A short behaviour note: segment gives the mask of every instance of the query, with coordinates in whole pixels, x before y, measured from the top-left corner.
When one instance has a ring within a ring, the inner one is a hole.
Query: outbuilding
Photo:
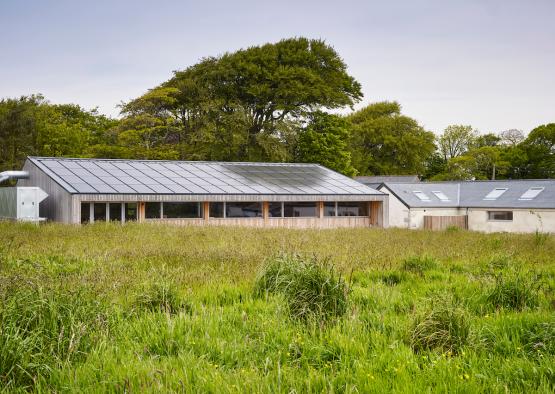
[[[161,222],[183,224],[239,225],[265,227],[333,228],[338,227],[387,227],[388,195],[317,164],[276,163],[172,161],[28,157],[23,168],[29,175],[28,179],[20,179],[17,186],[38,186],[49,195],[41,204],[40,212],[47,220],[73,224],[106,221]]]
[[[390,226],[414,229],[444,229],[450,226],[460,227],[483,232],[544,232],[555,233],[555,180],[509,180],[487,181],[395,183],[387,182],[377,188],[390,196],[389,205],[388,222]]]

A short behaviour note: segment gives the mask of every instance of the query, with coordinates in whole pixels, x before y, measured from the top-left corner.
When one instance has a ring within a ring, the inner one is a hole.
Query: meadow
[[[380,229],[300,230],[205,227],[177,227],[147,224],[70,226],[0,223],[0,392],[287,392],[383,393],[388,392],[553,392],[555,385],[555,237],[543,234],[482,234],[458,230],[438,232]]]

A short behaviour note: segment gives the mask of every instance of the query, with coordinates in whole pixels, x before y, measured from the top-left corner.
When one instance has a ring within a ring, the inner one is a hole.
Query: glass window
[[[269,202],[269,217],[282,217],[282,202]]]
[[[90,221],[90,203],[81,203],[81,223],[89,223]]]
[[[121,210],[122,204],[120,203],[110,203],[109,206],[109,214],[110,221],[121,221]]]
[[[284,202],[284,217],[318,217],[318,211],[316,202]]]
[[[489,193],[488,194],[484,199],[485,200],[495,200],[498,198],[508,190],[508,188],[496,188]]]
[[[540,194],[544,189],[544,187],[531,187],[518,199],[521,200],[532,200]]]
[[[201,218],[201,208],[199,202],[163,202],[163,212],[164,218]]]
[[[137,219],[137,203],[126,203],[125,206],[125,220],[128,221],[136,221]]]
[[[93,207],[94,215],[94,220],[95,222],[100,221],[105,221],[106,219],[106,203],[94,203],[94,209]]]
[[[430,198],[424,192],[420,191],[414,191],[415,196],[421,200],[422,201],[430,201]]]
[[[513,212],[511,211],[488,211],[488,220],[493,221],[512,221],[513,219]]]
[[[219,218],[223,218],[224,216],[224,203],[222,202],[210,202],[209,207],[209,215],[210,217]]]
[[[160,219],[161,217],[161,203],[159,202],[146,202],[145,205],[145,218],[148,219]]]
[[[324,216],[336,216],[336,203],[334,202],[324,202]]]
[[[337,216],[369,216],[368,207],[368,202],[337,202]]]
[[[226,218],[241,217],[262,217],[262,203],[256,202],[226,202]]]
[[[432,191],[432,192],[440,201],[444,201],[445,202],[449,201],[449,198],[441,191]]]

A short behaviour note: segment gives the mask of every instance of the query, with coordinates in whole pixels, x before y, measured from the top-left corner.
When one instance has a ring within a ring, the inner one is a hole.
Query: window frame
[[[510,210],[488,210],[487,213],[487,218],[488,222],[513,222],[514,218],[514,211]],[[511,219],[506,219],[492,218],[492,216],[500,213],[505,214],[509,214],[510,218]]]
[[[483,199],[483,200],[490,201],[494,201],[501,197],[508,189],[507,187],[497,187],[499,188],[495,188],[488,193]],[[501,192],[497,194],[495,192],[497,191],[501,191]]]

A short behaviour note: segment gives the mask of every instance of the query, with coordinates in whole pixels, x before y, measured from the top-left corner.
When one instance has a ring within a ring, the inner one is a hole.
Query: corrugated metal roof
[[[203,162],[107,159],[82,159],[35,157],[28,157],[31,161],[69,192],[76,194],[167,194],[272,195],[382,195],[382,193],[343,175],[316,164],[228,162]]]
[[[386,187],[409,207],[459,207],[464,208],[468,207],[499,208],[555,208],[555,180],[544,180],[509,180],[487,181],[443,182],[397,183],[385,183]],[[533,199],[522,198],[529,188],[543,188]],[[506,190],[495,199],[485,199],[496,188]],[[414,191],[421,191],[428,195],[431,199],[424,201],[418,198]],[[441,191],[448,197],[450,201],[442,201],[432,192]]]

